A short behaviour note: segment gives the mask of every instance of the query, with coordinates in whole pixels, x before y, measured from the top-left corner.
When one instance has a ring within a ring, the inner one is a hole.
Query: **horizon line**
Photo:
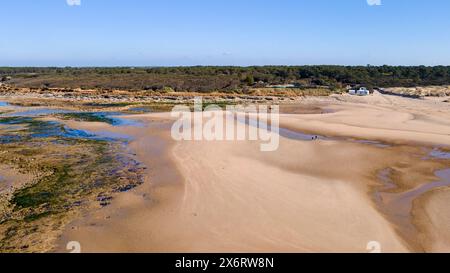
[[[142,65],[87,65],[73,66],[69,65],[63,66],[57,65],[37,66],[33,65],[19,66],[4,66],[0,65],[0,68],[182,68],[205,67],[229,67],[240,68],[263,67],[305,67],[324,66],[347,67],[385,67],[383,66],[392,67],[450,67],[450,64],[429,65],[421,64],[412,65],[396,64],[392,64],[374,65],[370,64],[362,65],[354,65],[332,64],[294,64],[296,65],[288,64],[265,64],[263,65],[152,65],[150,66]]]

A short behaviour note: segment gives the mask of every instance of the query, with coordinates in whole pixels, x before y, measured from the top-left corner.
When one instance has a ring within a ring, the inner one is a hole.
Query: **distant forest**
[[[19,87],[52,88],[86,88],[139,90],[168,91],[185,91],[208,92],[214,91],[241,92],[253,88],[260,88],[272,85],[287,84],[293,84],[297,88],[326,87],[336,91],[350,85],[363,85],[370,88],[381,87],[406,87],[436,85],[450,85],[450,66],[437,66],[433,67],[421,66],[266,66],[244,67],[197,66],[193,67],[110,67],[75,68],[69,67],[64,68],[50,67],[45,68],[27,67],[0,67],[0,80],[9,82]]]

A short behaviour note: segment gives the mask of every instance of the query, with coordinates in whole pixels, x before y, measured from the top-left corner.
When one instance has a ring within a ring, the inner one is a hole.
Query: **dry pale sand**
[[[326,105],[328,111],[334,111],[333,113],[309,115],[283,115],[282,120],[283,126],[300,130],[314,132],[318,134],[358,137],[364,139],[383,140],[391,142],[415,142],[439,145],[450,145],[450,105],[439,101],[411,99],[393,96],[385,96],[377,93],[369,97],[344,96],[323,98],[317,102]],[[314,103],[319,99],[313,98],[308,103]]]
[[[80,241],[83,252],[367,252],[367,242],[379,241],[384,252],[403,252],[429,250],[450,251],[450,241],[446,240],[437,245],[433,242],[449,234],[442,225],[449,224],[448,217],[444,219],[439,215],[449,212],[447,199],[429,194],[420,205],[421,233],[428,245],[411,242],[411,238],[401,236],[401,228],[378,209],[371,193],[379,184],[375,178],[378,171],[396,165],[401,180],[422,183],[431,177],[433,169],[448,163],[421,163],[421,158],[413,157],[421,149],[402,145],[385,148],[341,140],[307,142],[284,138],[280,138],[280,148],[275,152],[267,153],[260,152],[258,142],[194,141],[174,142],[170,137],[170,122],[167,114],[148,114],[133,118],[141,119],[148,127],[114,127],[98,123],[68,122],[71,127],[96,131],[110,131],[129,134],[135,138],[129,145],[149,168],[146,184],[132,191],[119,195],[109,207],[90,213],[68,225],[55,250],[64,252],[67,241]],[[376,94],[372,97],[362,98],[347,97],[312,99],[305,100],[305,104],[323,105],[335,112],[326,114],[299,114],[283,115],[281,119],[282,126],[330,135],[383,140],[398,143],[450,144],[449,109],[428,101],[416,101]],[[424,210],[433,221],[423,221]],[[437,231],[433,226],[441,226]]]
[[[20,188],[27,184],[31,182],[33,177],[29,174],[23,174],[14,169],[9,166],[5,165],[0,165],[0,195],[13,193],[15,189]]]

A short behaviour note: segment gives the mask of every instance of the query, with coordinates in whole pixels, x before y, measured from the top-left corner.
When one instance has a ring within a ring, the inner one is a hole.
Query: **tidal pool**
[[[439,148],[434,148],[429,154],[430,157],[440,159],[450,159],[450,152],[445,151]]]
[[[52,246],[46,243],[54,230],[58,230],[83,208],[96,205],[100,207],[108,206],[116,194],[133,189],[143,183],[144,167],[127,148],[127,144],[132,138],[125,134],[106,132],[93,132],[71,128],[62,122],[42,118],[73,114],[71,110],[31,107],[12,106],[13,112],[0,115],[0,164],[13,167],[18,171],[33,175],[33,181],[25,186],[17,188],[8,199],[0,198],[0,221],[2,230],[7,230],[7,237],[0,233],[0,252],[48,252]],[[120,113],[105,113],[89,113],[94,117],[110,121],[115,126],[134,126],[134,122],[120,117]],[[5,106],[10,106],[6,103],[1,104]]]

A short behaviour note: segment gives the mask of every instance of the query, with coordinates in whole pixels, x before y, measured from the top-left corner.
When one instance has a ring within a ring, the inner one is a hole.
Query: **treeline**
[[[322,87],[326,86],[332,89],[339,89],[344,88],[348,85],[364,85],[370,88],[377,87],[406,87],[436,85],[450,85],[450,66],[437,66],[433,67],[421,66],[266,66],[244,67],[209,66],[199,66],[195,67],[116,67],[106,68],[102,67],[80,68],[65,67],[67,68],[51,67],[42,68],[36,67],[6,67],[0,68],[0,78],[4,80],[6,76],[10,76],[13,84],[26,87],[49,87],[122,89],[135,90],[163,90],[207,92],[212,91],[240,91],[253,87],[264,87],[269,85],[286,84],[294,84],[299,88]]]

